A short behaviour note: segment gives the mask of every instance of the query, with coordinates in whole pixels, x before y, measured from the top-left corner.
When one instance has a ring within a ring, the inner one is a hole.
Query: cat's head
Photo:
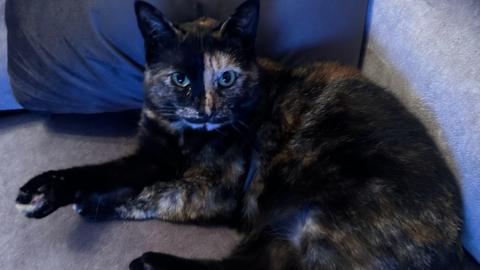
[[[255,107],[258,99],[258,73],[254,51],[259,12],[259,0],[248,0],[238,7],[234,13],[223,23],[210,18],[202,18],[194,21],[175,24],[170,21],[156,8],[145,2],[136,2],[135,7],[138,24],[145,41],[146,56],[145,87],[145,105],[144,112],[147,117],[161,119],[175,129],[182,130],[187,128],[207,130],[211,130],[240,121]]]

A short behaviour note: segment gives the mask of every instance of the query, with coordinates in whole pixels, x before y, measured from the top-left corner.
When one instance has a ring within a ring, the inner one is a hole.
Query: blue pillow
[[[60,113],[94,113],[139,108],[142,104],[142,75],[144,60],[143,41],[137,27],[132,0],[108,0],[56,1],[6,0],[6,19],[8,30],[8,66],[13,90],[19,102],[27,109]],[[317,59],[338,61],[343,63],[356,65],[359,59],[367,0],[354,1],[304,0],[262,0],[262,10],[258,42],[258,55],[272,57],[284,63],[296,64]],[[150,1],[174,21],[191,19],[201,16],[208,16],[224,20],[244,0],[163,0]]]

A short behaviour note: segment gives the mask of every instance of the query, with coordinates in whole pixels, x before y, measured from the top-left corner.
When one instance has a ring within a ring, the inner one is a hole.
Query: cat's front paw
[[[184,269],[185,264],[181,262],[185,259],[166,254],[150,252],[146,252],[140,257],[131,262],[129,268],[131,270],[155,270]]]
[[[48,171],[37,176],[28,181],[25,185],[20,188],[19,193],[16,199],[16,206],[19,211],[26,216],[32,218],[41,218],[46,216],[65,204],[62,192],[61,183],[65,178],[62,174],[57,171]]]
[[[130,263],[129,268],[131,270],[156,270],[161,268],[157,268],[153,265],[152,258],[150,258],[156,254],[154,253],[149,252],[144,254],[140,257],[134,260]]]

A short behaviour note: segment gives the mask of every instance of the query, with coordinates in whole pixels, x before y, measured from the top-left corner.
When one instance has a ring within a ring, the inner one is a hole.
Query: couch
[[[96,1],[65,1],[79,6],[69,9],[60,8],[31,0],[9,0],[7,4],[7,23],[10,29],[45,31],[45,26],[31,18],[21,18],[28,15],[26,11],[43,10],[39,17],[46,18],[49,12],[64,12],[63,17],[72,18],[88,14],[98,19],[93,26],[95,31],[77,32],[93,25],[82,22],[71,23],[66,29],[75,34],[94,36],[79,40],[86,43],[89,38],[111,41],[96,51],[93,63],[78,62],[74,51],[60,51],[62,61],[81,70],[87,66],[95,71],[77,81],[50,57],[29,58],[19,65],[10,59],[11,84],[18,101],[29,111],[10,111],[19,104],[0,113],[0,213],[3,217],[0,223],[0,269],[125,269],[129,261],[147,250],[151,250],[195,258],[219,258],[226,255],[241,237],[237,232],[221,227],[202,227],[154,221],[133,222],[121,221],[90,223],[82,219],[69,208],[64,208],[41,220],[29,220],[18,214],[14,206],[14,200],[18,187],[29,178],[46,170],[105,161],[127,154],[133,150],[135,130],[141,98],[139,91],[142,59],[139,44],[122,42],[122,32],[108,31],[118,27],[124,31],[132,25],[123,25],[115,10],[129,6],[133,1],[115,1],[119,4],[107,10],[108,0]],[[304,6],[319,9],[325,21],[324,31],[311,27],[318,33],[315,41],[304,37],[294,38],[294,31],[283,36],[292,43],[280,40],[273,51],[264,46],[259,49],[262,54],[271,56],[288,64],[300,63],[311,59],[334,60],[359,66],[367,77],[389,89],[426,124],[461,182],[465,198],[466,220],[464,244],[467,250],[465,269],[480,269],[468,252],[480,259],[480,231],[474,225],[479,224],[480,186],[479,156],[480,140],[476,131],[480,129],[480,75],[478,67],[480,63],[479,39],[480,25],[476,17],[480,12],[480,6],[473,0],[453,1],[409,0],[370,0],[366,19],[367,1],[342,0],[335,4],[322,0],[310,6],[313,1],[299,0]],[[275,20],[284,17],[289,0],[278,0],[277,11],[273,1],[265,0],[268,9],[272,16],[263,15],[265,28],[275,29]],[[196,2],[204,4],[207,15],[222,17],[228,9],[215,0],[181,1],[177,4]],[[36,78],[51,78],[57,76],[70,79],[59,82],[44,80],[35,85],[21,78],[22,71]],[[124,73],[130,76],[124,81],[96,80],[94,75],[118,76]],[[9,44],[25,44],[22,33],[9,31]],[[181,14],[180,9],[164,6],[173,16],[186,18],[197,14]],[[28,47],[11,47],[9,57],[27,51]],[[34,44],[40,44],[50,37],[34,35]],[[276,37],[273,30],[264,30],[269,40]],[[109,70],[101,65],[102,61],[112,61]],[[45,65],[58,66],[55,70],[40,69]],[[242,1],[230,1],[231,6]],[[308,24],[308,18],[298,23]],[[291,12],[302,12],[299,7]],[[364,21],[367,29],[363,36]],[[131,54],[118,54],[124,50]],[[59,1],[47,1],[55,4]]]

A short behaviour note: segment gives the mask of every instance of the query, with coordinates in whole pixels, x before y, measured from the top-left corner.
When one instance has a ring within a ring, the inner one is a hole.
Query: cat
[[[255,55],[255,44],[260,5],[258,0],[247,0],[226,20],[221,23],[207,17],[175,25],[150,4],[141,1],[134,3],[138,24],[144,39],[146,52],[145,97],[138,133],[138,149],[134,154],[108,163],[46,172],[35,177],[21,187],[16,201],[18,209],[28,217],[43,218],[60,207],[72,204],[80,215],[93,219],[159,219],[168,221],[223,224],[235,227],[244,232],[245,237],[231,255],[221,260],[197,260],[150,252],[131,262],[131,269],[460,269],[463,257],[460,239],[462,224],[461,194],[455,179],[423,125],[390,94],[361,75],[356,69],[332,63],[316,63],[290,68]]]

